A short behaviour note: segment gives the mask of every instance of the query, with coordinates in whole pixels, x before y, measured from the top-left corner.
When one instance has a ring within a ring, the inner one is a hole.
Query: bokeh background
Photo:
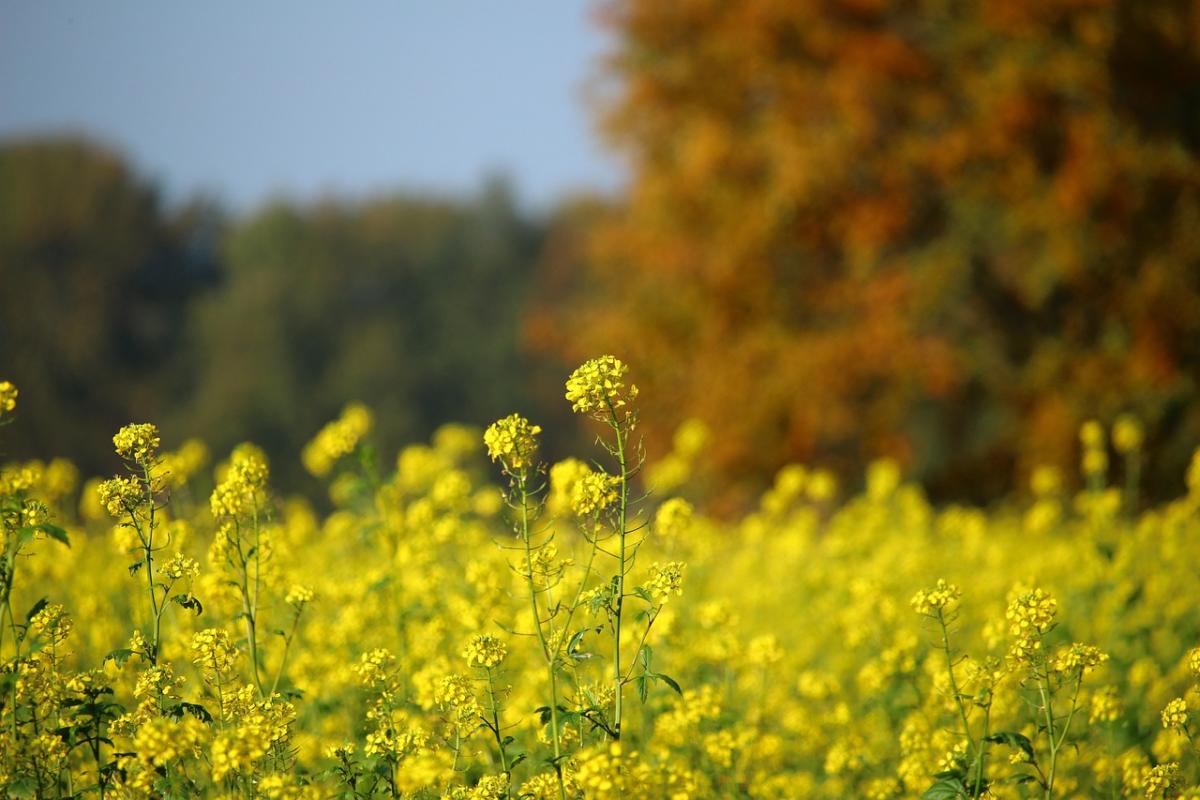
[[[990,503],[1025,484],[1034,464],[1058,464],[1074,475],[1080,422],[1135,413],[1148,430],[1143,497],[1176,496],[1200,429],[1200,7],[1189,0],[637,0],[506,3],[205,4],[4,2],[0,2],[0,375],[22,388],[21,423],[6,431],[4,458],[67,456],[97,475],[114,470],[110,433],[129,420],[158,422],[170,447],[198,434],[218,452],[250,439],[267,449],[281,487],[304,489],[300,447],[351,399],[376,411],[378,441],[390,452],[448,420],[485,423],[516,409],[545,424],[551,457],[579,437],[561,395],[562,378],[581,359],[609,351],[628,361],[643,392],[643,428],[652,457],[667,452],[679,424],[699,418],[711,431],[695,485],[717,509],[736,510],[789,461],[828,465],[854,486],[870,458],[893,456],[937,498]]]

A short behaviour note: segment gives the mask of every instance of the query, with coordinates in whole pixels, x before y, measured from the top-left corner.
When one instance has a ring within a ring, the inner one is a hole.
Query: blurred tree
[[[225,243],[226,282],[198,308],[190,346],[203,360],[196,395],[179,413],[222,451],[245,438],[259,443],[277,458],[277,471],[292,481],[300,479],[297,455],[305,442],[349,400],[360,400],[376,411],[377,437],[388,459],[402,443],[424,439],[436,425],[450,420],[483,424],[518,407],[532,414],[517,337],[542,232],[519,215],[506,183],[496,180],[468,204],[412,196],[393,196],[362,202],[324,202],[308,207],[284,202],[262,210],[235,227]]]
[[[815,459],[855,473],[869,456],[894,454],[941,496],[991,499],[1034,461],[1074,465],[1078,422],[1131,409],[1149,422],[1158,486],[1174,492],[1190,449],[1200,440],[1200,161],[1200,7],[1189,0],[683,0],[615,0],[602,13],[619,37],[602,90],[605,128],[631,163],[633,179],[623,206],[599,212],[593,235],[568,235],[545,264],[547,293],[527,331],[535,346],[575,359],[610,350],[636,365],[652,447],[684,416],[699,416],[717,430],[709,463],[739,497],[786,461]]]
[[[90,471],[107,472],[114,468],[110,434],[130,420],[160,418],[171,409],[186,384],[189,365],[179,350],[189,300],[216,276],[212,252],[220,222],[211,208],[197,203],[168,216],[152,186],[132,173],[116,153],[77,138],[10,142],[0,147],[0,372],[22,391],[21,424],[5,429],[3,457],[73,455]]]

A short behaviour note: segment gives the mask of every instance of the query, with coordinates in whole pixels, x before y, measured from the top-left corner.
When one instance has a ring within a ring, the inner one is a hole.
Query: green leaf
[[[931,785],[921,796],[921,800],[957,800],[968,797],[967,788],[959,778],[944,778]]]
[[[111,660],[115,662],[118,667],[123,667],[130,657],[134,654],[132,650],[127,648],[120,648],[109,652],[103,659],[102,664]]]
[[[645,671],[650,672],[650,665],[653,652],[651,645],[643,645],[639,652],[639,656]]]
[[[664,682],[678,694],[682,695],[681,687],[674,679],[667,675],[659,673],[655,676]]]
[[[646,675],[640,675],[635,678],[638,694],[641,701],[644,705],[646,703],[648,695],[648,681]]]
[[[42,597],[30,608],[26,615],[26,622],[30,622],[35,615],[47,606],[48,602],[48,598]]]
[[[1014,732],[998,732],[985,737],[985,741],[999,744],[1003,744],[1011,748],[1022,750],[1029,761],[1035,760],[1035,755],[1033,745],[1029,738],[1022,734]]]
[[[194,717],[205,723],[213,723],[213,718],[204,706],[197,704],[185,702],[181,702],[166,709],[166,714],[176,720],[181,719],[184,713],[190,714]]]
[[[651,594],[645,587],[640,586],[634,589],[634,595],[635,595],[646,602],[652,605],[654,604],[654,600]]]
[[[48,536],[70,547],[68,535],[65,529],[57,525],[49,523],[43,523],[36,526],[36,529],[44,533]]]

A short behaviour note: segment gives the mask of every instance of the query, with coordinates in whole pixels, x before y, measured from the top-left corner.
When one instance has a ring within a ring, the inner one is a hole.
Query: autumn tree
[[[602,11],[617,40],[601,86],[604,130],[631,165],[632,181],[618,207],[600,212],[576,248],[548,260],[546,284],[559,287],[528,327],[533,344],[571,359],[610,350],[638,367],[652,445],[685,416],[699,416],[719,432],[709,463],[736,491],[754,488],[787,460],[816,460],[855,473],[870,456],[895,455],[942,496],[989,499],[1035,462],[1074,463],[1078,423],[1131,410],[1148,422],[1158,486],[1176,488],[1189,450],[1200,440],[1200,161],[1200,9],[1185,0],[741,0],[615,0]]]

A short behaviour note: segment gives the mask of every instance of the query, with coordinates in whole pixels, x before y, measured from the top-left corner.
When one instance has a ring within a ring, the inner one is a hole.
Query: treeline
[[[11,143],[0,150],[0,371],[23,391],[22,422],[4,436],[9,458],[60,453],[76,459],[85,470],[107,473],[114,467],[106,433],[131,420],[156,420],[171,442],[198,434],[220,453],[243,439],[256,441],[276,460],[275,471],[293,484],[302,479],[296,458],[306,440],[350,400],[362,400],[377,412],[378,440],[390,447],[425,437],[435,425],[451,420],[485,423],[509,408],[537,409],[518,338],[546,226],[521,213],[508,186],[498,179],[463,201],[396,194],[365,200],[275,204],[233,219],[213,205],[198,203],[168,209],[155,186],[118,154],[87,141],[54,139]]]

